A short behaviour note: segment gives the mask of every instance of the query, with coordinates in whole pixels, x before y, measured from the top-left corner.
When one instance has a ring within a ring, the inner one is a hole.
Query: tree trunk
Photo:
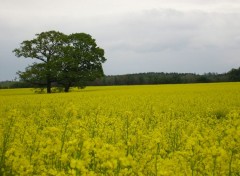
[[[48,63],[49,63],[50,59],[50,57],[47,58],[47,63],[46,67],[47,71],[46,77],[47,81],[47,93],[51,93],[51,76],[50,67]]]
[[[47,93],[51,93],[51,79],[49,78],[51,78],[50,74],[47,74],[47,78],[46,76],[47,82]]]
[[[47,80],[47,93],[51,93],[51,81]]]
[[[64,92],[69,92],[70,86],[71,85],[65,85]]]

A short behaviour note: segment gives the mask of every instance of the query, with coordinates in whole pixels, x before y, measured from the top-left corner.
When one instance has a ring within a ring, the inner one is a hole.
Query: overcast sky
[[[240,0],[40,0],[0,0],[0,81],[14,79],[18,70],[23,71],[25,67],[35,61],[28,58],[18,58],[13,55],[12,50],[19,47],[21,42],[25,40],[30,40],[34,38],[35,34],[51,30],[55,30],[68,34],[80,32],[84,32],[89,34],[96,39],[98,46],[104,49],[107,60],[103,65],[105,74],[110,75],[146,72],[186,72],[197,73],[214,72],[223,73],[240,66]]]

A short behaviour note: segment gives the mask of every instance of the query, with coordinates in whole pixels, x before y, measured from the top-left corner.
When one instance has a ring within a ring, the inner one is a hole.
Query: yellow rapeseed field
[[[219,176],[224,175],[240,175],[240,83],[220,83],[214,84],[159,85],[137,86],[89,87],[83,90],[75,90],[69,93],[36,94],[30,89],[0,90],[0,175],[6,176],[11,175],[29,176],[34,175],[52,176],[75,175],[148,175],[152,176],[203,175]]]

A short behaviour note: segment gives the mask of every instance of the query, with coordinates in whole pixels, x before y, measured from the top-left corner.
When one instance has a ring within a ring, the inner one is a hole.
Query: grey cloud
[[[131,71],[140,72],[136,70],[147,71],[163,71],[196,72],[201,73],[213,71],[214,72],[223,72],[227,71],[233,67],[238,67],[240,64],[240,60],[236,59],[239,57],[240,53],[236,48],[240,48],[239,41],[239,31],[240,27],[236,21],[240,16],[240,14],[232,13],[234,14],[209,13],[196,11],[188,12],[175,12],[171,10],[161,10],[159,11],[155,10],[152,12],[144,12],[140,14],[132,15],[119,24],[120,28],[119,31],[115,31],[117,34],[108,48],[111,53],[111,57],[122,62],[130,63],[132,66],[132,70],[125,68],[129,74]],[[117,66],[114,73],[122,72]],[[108,70],[110,65],[115,63],[105,65]],[[120,56],[120,52],[125,54]]]
[[[225,14],[227,15],[213,13],[193,12],[179,12],[171,10],[153,10],[153,12],[146,12],[129,17],[119,23],[119,30],[110,31],[107,33],[117,33],[118,35],[114,36],[110,47],[111,49],[134,50],[140,52],[152,50],[153,51],[161,51],[165,49],[169,49],[173,50],[178,49],[183,49],[189,47],[193,48],[212,47],[231,47],[234,41],[237,45],[237,40],[236,38],[239,34],[240,25],[237,25],[235,20],[240,19],[240,14]]]
[[[45,0],[37,2],[35,8],[31,0],[24,0],[25,4],[17,0],[14,8],[0,11],[0,80],[10,79],[14,77],[16,71],[21,70],[33,61],[31,59],[17,58],[11,52],[14,48],[18,47],[23,40],[32,39],[36,33],[51,30],[57,30],[68,34],[76,32],[85,32],[91,34],[96,40],[99,46],[105,49],[107,61],[104,65],[105,74],[120,74],[155,71],[176,72],[194,72],[201,73],[213,71],[216,72],[225,72],[232,68],[240,66],[240,31],[240,13],[236,10],[229,12],[229,10],[224,11],[223,5],[227,3],[227,8],[231,9],[236,4],[235,9],[239,9],[239,1],[229,0],[212,1],[202,0],[196,0],[194,4],[192,0],[186,0],[182,1],[185,7],[178,7],[179,1],[156,0],[142,1],[132,0],[135,4],[125,0],[120,2],[107,0],[101,1],[97,1],[91,0],[86,2],[73,0],[69,1],[58,1],[54,0],[50,2]],[[13,5],[13,1],[6,1],[0,9]],[[45,8],[44,3],[49,2],[49,6]],[[55,2],[58,2],[58,6],[54,8]],[[206,2],[205,6],[202,2]]]

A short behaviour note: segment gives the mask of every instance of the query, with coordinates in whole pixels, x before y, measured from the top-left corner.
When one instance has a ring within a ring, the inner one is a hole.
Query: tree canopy
[[[232,69],[228,72],[229,78],[231,81],[240,81],[240,67],[238,68],[235,69],[235,68]]]
[[[40,86],[47,86],[47,92],[51,94],[51,88],[53,83],[57,86],[63,86],[65,91],[68,92],[71,86],[75,86],[84,87],[88,81],[93,81],[94,79],[102,77],[104,74],[103,70],[102,65],[106,60],[104,56],[104,50],[97,46],[95,39],[93,39],[91,35],[84,33],[76,33],[68,35],[64,34],[60,32],[52,31],[44,32],[36,34],[36,38],[22,42],[20,48],[15,49],[13,51],[17,57],[22,57],[35,59],[39,61],[34,63],[26,68],[24,72],[18,72],[18,74],[22,80]]]

